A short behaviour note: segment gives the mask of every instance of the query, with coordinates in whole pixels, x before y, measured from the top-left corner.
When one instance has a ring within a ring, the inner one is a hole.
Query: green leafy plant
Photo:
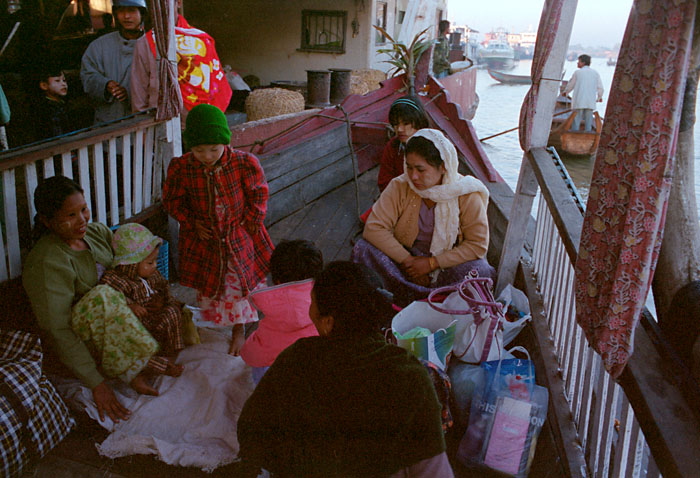
[[[380,53],[389,55],[390,59],[383,61],[390,64],[394,67],[389,73],[394,77],[405,72],[408,83],[407,86],[411,95],[415,95],[415,72],[416,66],[423,53],[429,49],[432,43],[426,36],[429,27],[416,34],[410,44],[406,45],[394,39],[386,30],[379,26],[373,25],[376,30],[390,42],[392,48],[384,48],[376,50]]]

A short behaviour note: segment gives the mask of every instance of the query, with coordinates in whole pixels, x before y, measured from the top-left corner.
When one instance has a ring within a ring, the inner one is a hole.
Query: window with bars
[[[347,11],[302,10],[301,46],[299,50],[303,51],[337,53],[345,53],[346,25],[347,15]]]

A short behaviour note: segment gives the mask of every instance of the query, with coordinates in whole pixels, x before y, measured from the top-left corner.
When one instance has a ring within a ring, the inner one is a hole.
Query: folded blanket
[[[129,420],[114,424],[107,418],[100,424],[112,432],[102,444],[96,445],[101,455],[113,458],[136,454],[154,454],[165,463],[182,466],[195,466],[207,472],[236,460],[239,448],[236,430],[238,418],[244,403],[254,388],[249,369],[240,357],[227,355],[230,337],[225,330],[199,329],[202,344],[187,347],[180,353],[177,362],[185,366],[183,374],[176,378],[164,376],[158,378],[154,384],[160,393],[158,397],[139,395],[122,382],[110,383],[122,403],[133,412]],[[58,379],[57,385],[62,395],[71,405],[87,412],[90,417],[100,422],[90,390],[74,380]]]

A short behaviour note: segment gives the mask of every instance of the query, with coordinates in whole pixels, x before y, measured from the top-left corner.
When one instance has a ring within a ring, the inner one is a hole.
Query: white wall
[[[283,0],[212,0],[205,2],[185,0],[185,16],[191,24],[208,32],[214,37],[218,54],[223,64],[229,64],[242,75],[254,74],[260,78],[263,85],[278,80],[306,81],[306,69],[348,68],[352,69],[369,68],[371,64],[369,53],[374,40],[374,30],[371,26],[374,0]],[[347,10],[346,54],[299,51],[301,34],[301,13],[303,9],[328,10]],[[356,17],[359,24],[359,34],[353,37],[352,22]]]
[[[185,16],[191,24],[208,32],[214,37],[218,54],[223,64],[229,64],[242,75],[254,74],[260,78],[263,85],[278,80],[306,81],[306,69],[348,68],[352,69],[371,68],[387,71],[393,67],[383,61],[389,57],[376,51],[389,45],[375,45],[376,0],[212,0],[204,2],[197,0],[184,0]],[[305,9],[347,11],[346,54],[299,52],[301,32],[301,12]],[[399,38],[399,32],[394,30],[396,23],[397,1],[401,4],[397,9],[405,9],[416,14],[415,22],[406,17],[403,24],[410,26],[408,34],[401,32],[411,41],[414,34],[430,25],[429,38],[435,38],[437,26],[436,12],[442,9],[446,18],[446,0],[387,0],[387,29],[394,38]],[[357,19],[359,30],[357,35],[353,37],[352,20]]]

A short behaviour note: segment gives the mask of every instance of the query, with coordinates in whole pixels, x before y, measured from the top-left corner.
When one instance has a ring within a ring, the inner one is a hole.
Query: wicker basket
[[[289,113],[299,112],[304,110],[304,98],[302,94],[298,92],[280,88],[265,88],[252,91],[245,101],[245,110],[248,121],[253,121]]]
[[[353,70],[351,78],[351,94],[363,95],[380,87],[380,82],[386,80],[386,74],[380,70],[372,69],[362,69],[360,70]]]

